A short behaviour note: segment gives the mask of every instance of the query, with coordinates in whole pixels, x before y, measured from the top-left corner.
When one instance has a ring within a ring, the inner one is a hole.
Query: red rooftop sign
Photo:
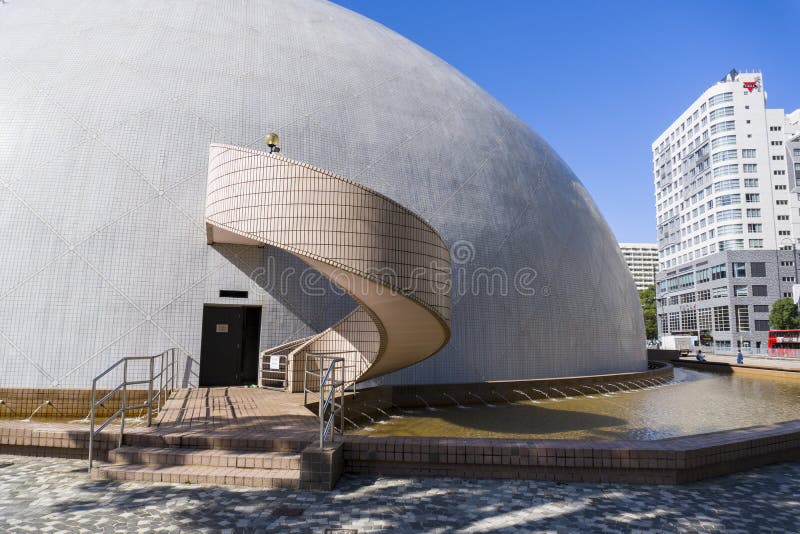
[[[757,80],[755,81],[744,81],[743,83],[743,87],[749,91],[751,94],[754,89],[758,87],[758,82]]]

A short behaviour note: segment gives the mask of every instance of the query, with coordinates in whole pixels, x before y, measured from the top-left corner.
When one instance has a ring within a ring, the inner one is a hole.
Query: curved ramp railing
[[[206,210],[208,242],[275,246],[292,253],[349,294],[359,304],[352,312],[331,327],[314,336],[268,349],[265,354],[287,353],[290,369],[290,389],[302,392],[305,353],[333,355],[344,358],[345,381],[349,383],[373,378],[414,364],[434,354],[446,344],[450,335],[450,254],[445,242],[433,228],[419,216],[396,202],[364,186],[319,168],[278,155],[232,146],[213,144],[210,148]]]

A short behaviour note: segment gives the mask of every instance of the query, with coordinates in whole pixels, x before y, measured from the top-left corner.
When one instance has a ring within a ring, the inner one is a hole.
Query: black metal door
[[[257,382],[260,340],[261,312],[261,307],[244,307],[244,314],[242,361],[240,379],[240,383],[245,385],[256,384]]]
[[[204,306],[203,325],[201,345],[199,385],[203,387],[240,385],[241,379],[243,340],[244,309],[240,307],[226,307]]]

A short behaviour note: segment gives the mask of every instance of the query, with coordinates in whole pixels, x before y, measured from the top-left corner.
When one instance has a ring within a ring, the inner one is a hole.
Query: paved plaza
[[[350,529],[362,532],[409,532],[652,531],[797,532],[800,521],[800,496],[795,489],[800,476],[800,463],[782,464],[684,486],[639,486],[608,484],[569,484],[532,481],[470,480],[443,478],[343,477],[334,492],[255,490],[206,486],[104,482],[88,480],[83,461],[0,455],[0,532],[154,531],[170,532],[219,531],[264,532],[324,532],[328,529]]]

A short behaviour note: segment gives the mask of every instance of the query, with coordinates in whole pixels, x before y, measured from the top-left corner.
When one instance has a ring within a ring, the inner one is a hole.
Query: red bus
[[[800,356],[800,330],[770,330],[768,334],[768,350],[770,355],[780,357],[796,357]]]

